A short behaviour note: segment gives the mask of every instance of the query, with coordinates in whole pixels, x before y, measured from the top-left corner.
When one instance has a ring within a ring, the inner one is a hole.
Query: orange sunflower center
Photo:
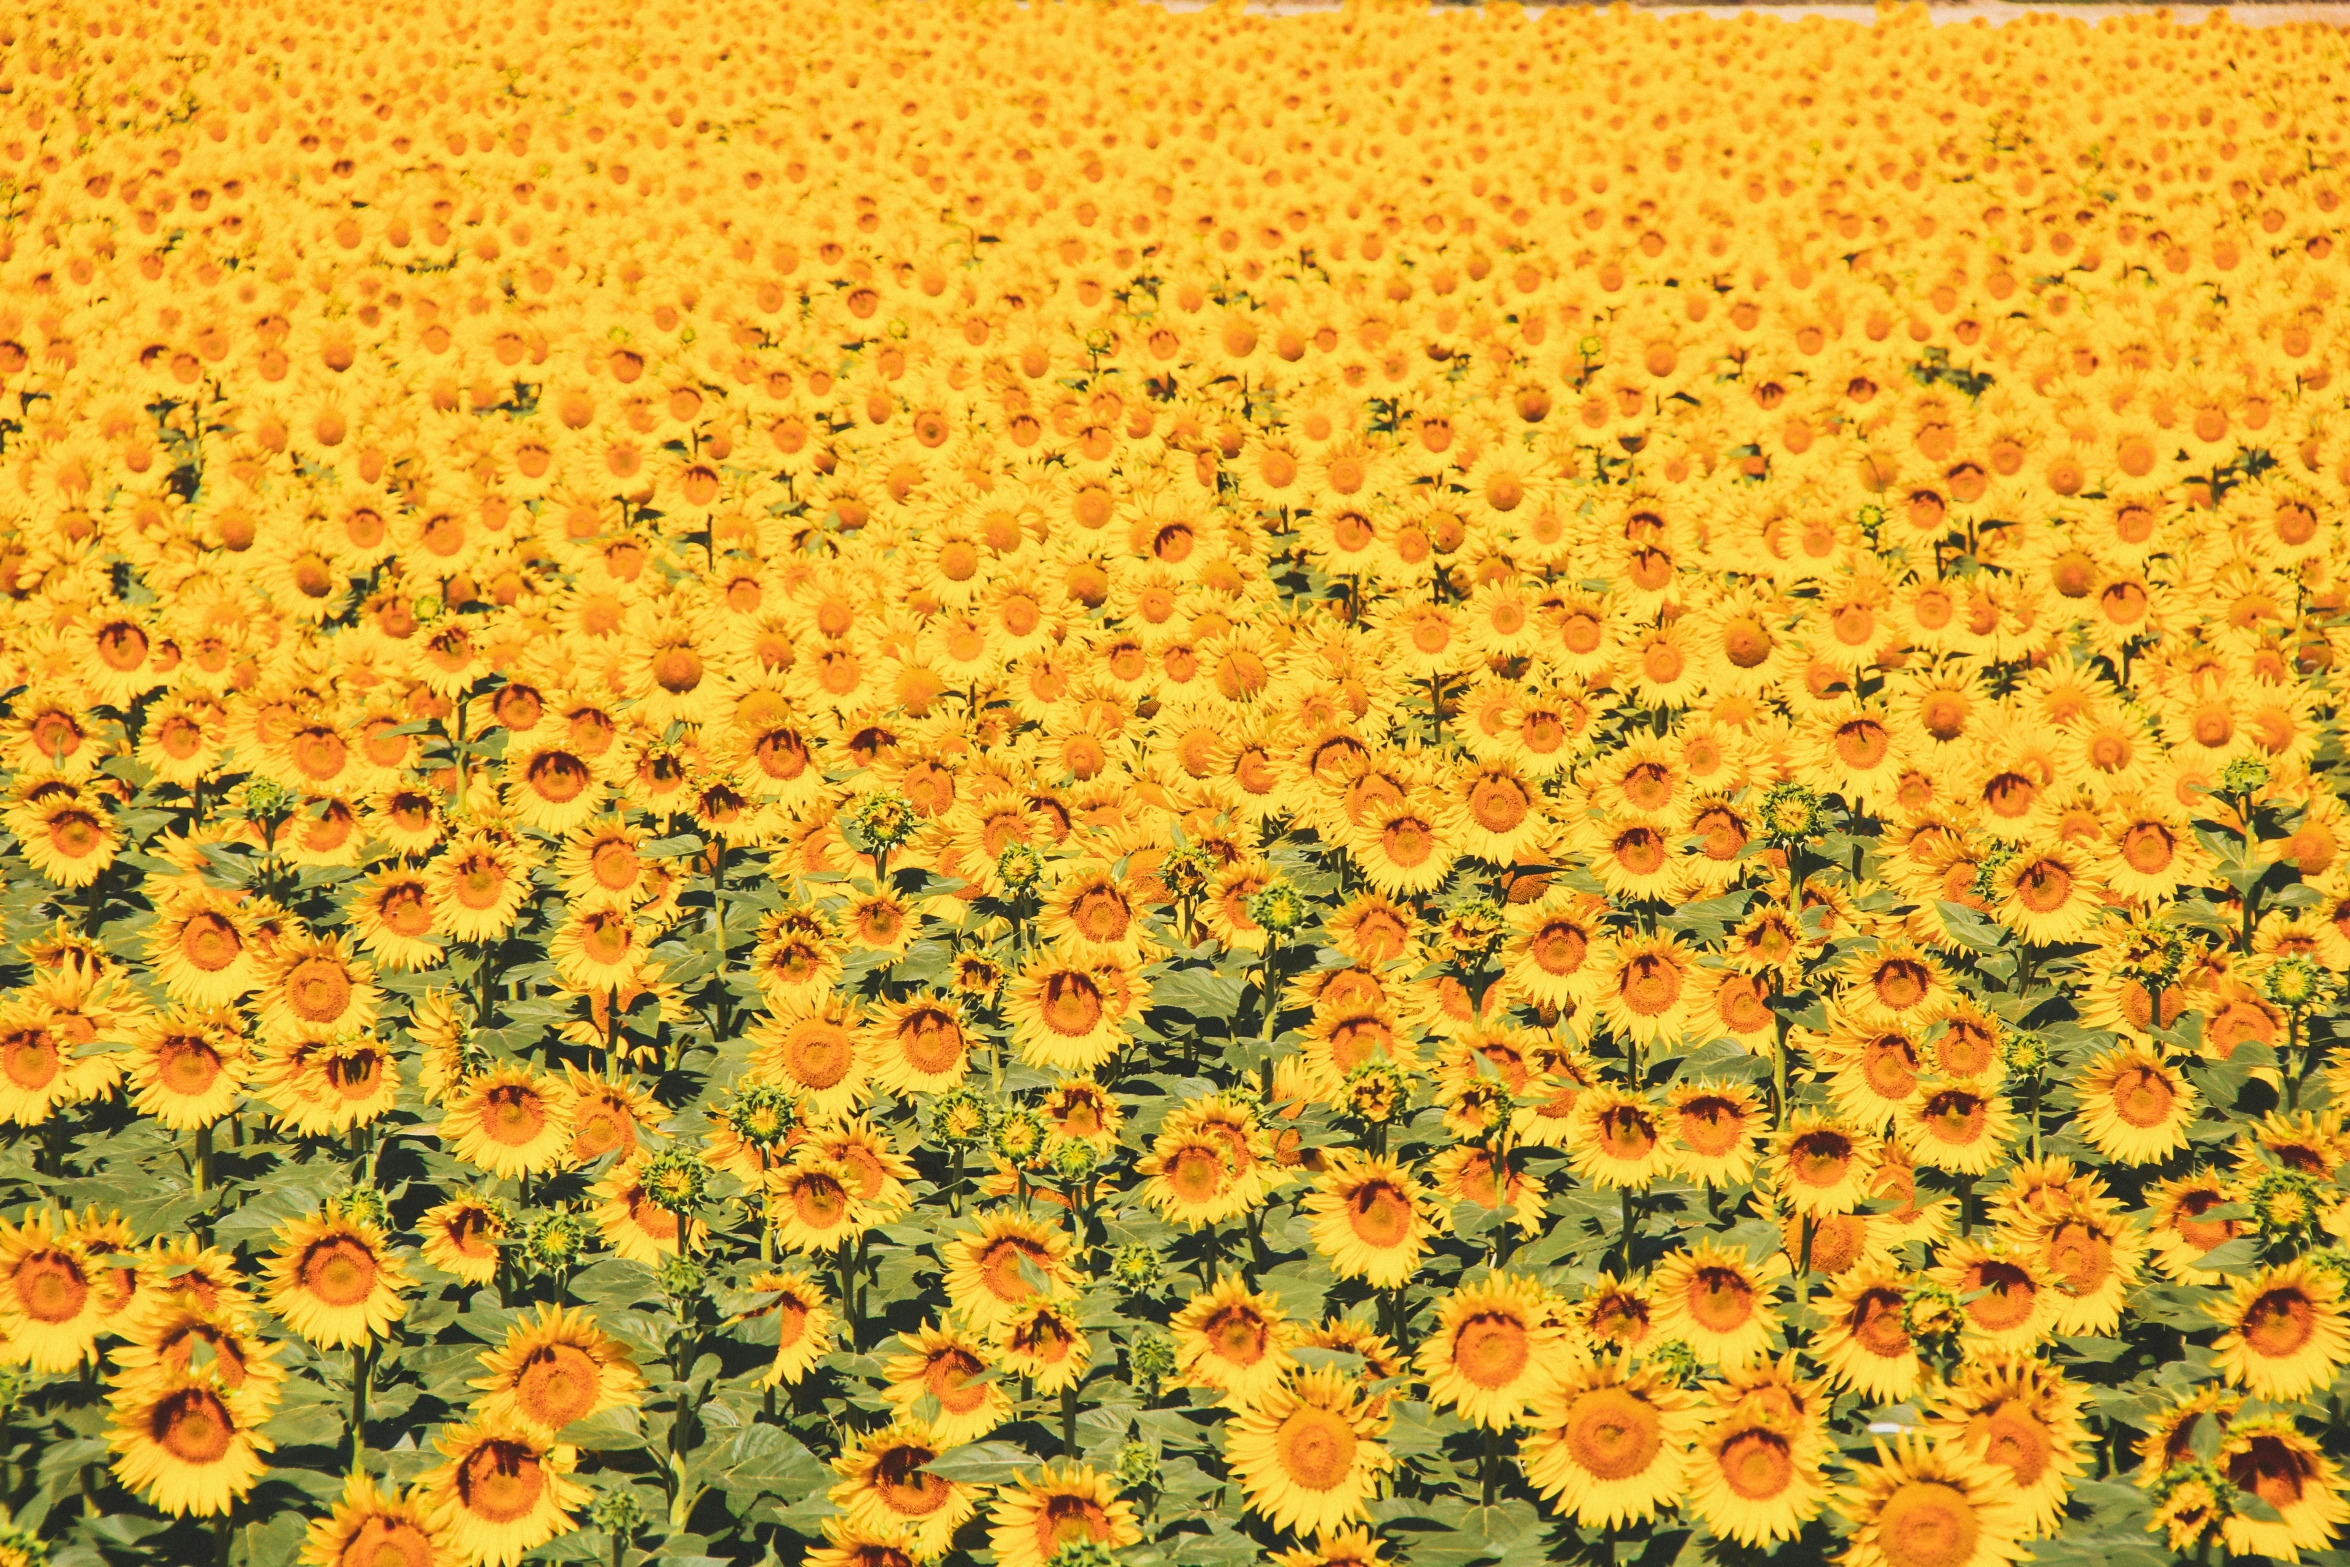
[[[871,1477],[871,1487],[886,1508],[904,1517],[924,1517],[946,1506],[951,1496],[950,1482],[924,1468],[936,1455],[932,1449],[906,1444],[889,1447],[876,1457]]]
[[[332,1236],[315,1242],[301,1254],[294,1277],[302,1290],[331,1307],[346,1308],[365,1301],[375,1288],[380,1267],[372,1251],[355,1236]]]
[[[509,1147],[524,1147],[533,1142],[549,1124],[551,1119],[546,1103],[536,1089],[527,1084],[511,1083],[492,1087],[485,1096],[481,1122],[484,1131],[492,1140]]]
[[[1285,1474],[1292,1483],[1309,1491],[1328,1492],[1344,1484],[1352,1470],[1359,1438],[1351,1424],[1339,1412],[1305,1403],[1287,1415],[1275,1433],[1275,1448]]]
[[[178,943],[181,957],[192,966],[205,973],[217,973],[235,961],[243,950],[242,938],[233,922],[217,912],[201,911],[189,917],[181,926]]]
[[[531,1419],[550,1430],[558,1430],[592,1411],[601,1391],[601,1369],[594,1357],[576,1345],[565,1343],[547,1344],[533,1351],[516,1376],[513,1384],[516,1406]]]
[[[1763,1501],[1782,1495],[1795,1480],[1795,1467],[1789,1443],[1775,1432],[1748,1428],[1733,1435],[1717,1449],[1717,1462],[1724,1481],[1736,1495],[1751,1501]]]
[[[1897,1487],[1883,1502],[1877,1517],[1878,1548],[1891,1567],[1958,1567],[1974,1560],[1982,1525],[1968,1496],[1953,1486],[1936,1481],[1910,1480]]]
[[[1576,1464],[1601,1480],[1624,1480],[1646,1472],[1662,1449],[1663,1431],[1658,1409],[1620,1387],[1604,1387],[1579,1394],[1568,1407],[1563,1432],[1567,1450]]]
[[[149,1430],[154,1441],[182,1463],[203,1466],[219,1462],[229,1453],[235,1434],[234,1422],[221,1398],[204,1388],[193,1387],[177,1390],[158,1401],[149,1414]]]
[[[2240,1332],[2248,1349],[2266,1358],[2289,1358],[2295,1355],[2316,1335],[2317,1321],[2315,1302],[2298,1286],[2285,1286],[2259,1295],[2245,1311]]]
[[[317,1025],[332,1023],[343,1017],[353,998],[355,988],[348,970],[340,961],[330,956],[319,955],[302,959],[287,974],[283,987],[288,1007],[305,1022]]]
[[[1071,1038],[1082,1038],[1089,1035],[1100,1025],[1106,1010],[1101,991],[1087,975],[1071,970],[1056,970],[1046,977],[1040,992],[1039,1014],[1047,1027],[1057,1034]]]
[[[1358,1188],[1348,1199],[1347,1214],[1352,1230],[1359,1239],[1374,1248],[1384,1250],[1404,1245],[1411,1237],[1413,1214],[1412,1205],[1406,1194],[1385,1181],[1370,1181]]]
[[[1732,1333],[1745,1326],[1754,1316],[1756,1302],[1754,1289],[1736,1270],[1725,1267],[1702,1267],[1694,1272],[1687,1287],[1686,1300],[1690,1316],[1707,1330],[1719,1334]]]
[[[522,1442],[492,1440],[478,1445],[458,1464],[455,1487],[462,1509],[474,1518],[494,1525],[511,1523],[529,1516],[539,1505],[548,1485],[538,1456]]]
[[[1488,1390],[1508,1387],[1517,1381],[1532,1359],[1532,1339],[1525,1321],[1507,1312],[1482,1312],[1467,1319],[1455,1333],[1452,1361],[1456,1371],[1470,1382]]]
[[[79,1261],[66,1251],[51,1249],[33,1252],[16,1267],[11,1283],[23,1314],[35,1322],[54,1324],[73,1320],[80,1314],[91,1293],[88,1277]]]

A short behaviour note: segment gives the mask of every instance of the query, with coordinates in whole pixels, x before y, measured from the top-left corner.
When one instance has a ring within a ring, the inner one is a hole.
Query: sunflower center
[[[536,1510],[546,1489],[546,1480],[538,1457],[525,1444],[508,1441],[488,1441],[475,1448],[458,1466],[456,1490],[464,1510],[475,1518],[494,1524],[514,1523]]]
[[[1583,966],[1589,951],[1588,937],[1579,927],[1564,921],[1545,923],[1528,941],[1528,952],[1538,967],[1554,977],[1569,977]]]
[[[998,1240],[988,1247],[981,1260],[981,1271],[991,1292],[1004,1301],[1018,1303],[1034,1292],[1022,1275],[1021,1265],[1024,1260],[1049,1271],[1049,1255],[1040,1247],[1014,1237]]]
[[[412,940],[421,938],[430,930],[432,911],[425,889],[421,884],[402,882],[393,885],[383,893],[376,912],[383,925],[399,936]]]
[[[904,1517],[925,1517],[946,1505],[950,1498],[950,1482],[922,1468],[937,1455],[930,1449],[909,1444],[887,1448],[877,1458],[872,1473],[872,1488],[885,1506]]]
[[[1505,777],[1487,777],[1479,780],[1469,792],[1468,812],[1480,828],[1493,835],[1503,835],[1513,832],[1526,820],[1530,810],[1530,802],[1524,789],[1515,780]]]
[[[1878,1548],[1890,1567],[1959,1567],[1974,1560],[1982,1525],[1965,1493],[1952,1486],[1937,1481],[1910,1480],[1899,1486],[1886,1498],[1878,1514]]]
[[[819,1020],[808,1020],[797,1026],[787,1038],[784,1053],[785,1063],[792,1076],[805,1087],[820,1090],[836,1086],[847,1074],[853,1061],[853,1045],[848,1033],[838,1025]]]
[[[1881,965],[1874,976],[1874,986],[1879,1003],[1892,1010],[1906,1010],[1924,1000],[1930,988],[1932,974],[1923,964],[1911,959],[1895,959]]]
[[[1125,938],[1131,919],[1131,911],[1126,899],[1113,887],[1098,884],[1086,887],[1070,904],[1069,916],[1072,924],[1086,939],[1103,944],[1115,943]]]
[[[956,1414],[968,1414],[986,1401],[987,1384],[975,1380],[986,1368],[977,1357],[958,1349],[948,1349],[932,1359],[927,1370],[925,1386],[946,1411]]]
[[[1215,1149],[1195,1145],[1180,1149],[1166,1163],[1166,1176],[1168,1184],[1180,1198],[1190,1202],[1205,1202],[1215,1197],[1224,1185],[1224,1167],[1222,1158]]]
[[[1854,1149],[1850,1139],[1839,1133],[1819,1131],[1796,1138],[1788,1164],[1793,1174],[1806,1185],[1823,1188],[1834,1187],[1846,1179],[1853,1159]]]
[[[1275,1445],[1283,1468],[1291,1482],[1309,1491],[1328,1492],[1342,1486],[1352,1471],[1359,1438],[1350,1422],[1333,1410],[1306,1403],[1287,1415],[1275,1434]]]
[[[2311,1298],[2298,1287],[2288,1286],[2266,1292],[2254,1300],[2243,1315],[2241,1333],[2247,1348],[2266,1358],[2288,1358],[2298,1353],[2316,1334],[2316,1310]]]
[[[57,1249],[36,1252],[19,1264],[11,1281],[24,1315],[37,1322],[55,1324],[73,1320],[80,1314],[90,1294],[90,1284],[80,1264],[70,1255]]]
[[[2038,1298],[2037,1289],[2025,1269],[2010,1263],[1986,1261],[1972,1269],[1960,1293],[1974,1296],[1964,1308],[1980,1327],[1995,1332],[2015,1329],[2030,1320]]]
[[[2071,873],[2057,861],[2044,859],[2035,862],[2018,876],[2015,885],[2017,900],[2034,913],[2048,913],[2062,907],[2070,897],[2074,883]]]
[[[2111,1096],[2116,1114],[2131,1125],[2144,1129],[2160,1125],[2170,1116],[2176,1097],[2165,1075],[2151,1065],[2140,1064],[2130,1067],[2117,1076]]]
[[[1577,1464],[1601,1480],[1624,1480],[1647,1472],[1662,1448],[1662,1422],[1657,1408],[1619,1387],[1606,1387],[1585,1392],[1574,1399],[1567,1410],[1564,1431],[1568,1450]]]
[[[1931,1094],[1920,1113],[1921,1123],[1938,1139],[1954,1146],[1967,1146],[1978,1142],[1987,1130],[1989,1122],[1988,1102],[1980,1096],[1961,1089],[1947,1089]]]
[[[349,973],[340,961],[326,956],[313,956],[300,960],[288,974],[283,986],[289,1007],[304,1021],[314,1024],[332,1023],[343,1017],[352,1000],[354,987]]]
[[[332,1559],[331,1567],[431,1567],[437,1555],[429,1537],[414,1522],[375,1515],[364,1520],[340,1553]]]
[[[217,912],[201,911],[188,918],[181,927],[178,944],[181,956],[192,966],[206,973],[216,973],[233,963],[241,954],[243,945],[241,936],[233,922]]]
[[[583,762],[567,753],[557,751],[543,753],[531,760],[525,771],[525,779],[530,790],[542,799],[555,804],[566,804],[578,798],[588,786],[592,776]]]
[[[485,911],[495,907],[507,891],[509,878],[506,868],[493,857],[485,854],[470,854],[461,860],[451,881],[451,889],[457,901],[473,911]]]
[[[1242,1367],[1258,1364],[1266,1355],[1271,1339],[1270,1328],[1263,1316],[1253,1308],[1236,1306],[1223,1309],[1210,1318],[1203,1328],[1207,1341],[1218,1358]]]
[[[1765,1501],[1782,1495],[1795,1480],[1795,1467],[1789,1443],[1777,1433],[1765,1430],[1749,1429],[1735,1434],[1717,1450],[1717,1462],[1724,1481],[1734,1493],[1750,1501]]]
[[[1531,1361],[1532,1343],[1526,1324],[1515,1316],[1500,1312],[1487,1312],[1468,1318],[1454,1336],[1453,1367],[1469,1381],[1486,1390],[1508,1387],[1517,1381]]]
[[[29,1029],[10,1033],[0,1044],[0,1066],[13,1084],[28,1091],[43,1089],[57,1076],[60,1069],[60,1051],[56,1040],[47,1030]]]
[[[1359,1188],[1349,1199],[1348,1214],[1351,1226],[1357,1237],[1374,1248],[1387,1249],[1402,1245],[1410,1238],[1413,1216],[1412,1204],[1404,1193],[1382,1181],[1374,1181]]]
[[[2026,1410],[2010,1405],[2002,1405],[1979,1413],[1969,1421],[1969,1434],[1977,1440],[1985,1460],[2008,1469],[2019,1487],[2029,1488],[2038,1482],[2053,1458],[2053,1442],[2047,1428]]]
[[[1388,823],[1381,833],[1381,845],[1388,859],[1399,866],[1414,867],[1426,862],[1434,854],[1435,840],[1427,823],[1410,816],[1402,816]]]
[[[380,1267],[370,1249],[352,1236],[332,1236],[313,1244],[303,1253],[296,1271],[297,1281],[306,1292],[334,1308],[350,1307],[366,1300],[375,1288]]]
[[[150,1416],[150,1433],[156,1442],[182,1463],[201,1466],[217,1463],[229,1453],[235,1433],[235,1425],[222,1399],[205,1388],[181,1388],[156,1403]]]
[[[1048,1561],[1063,1545],[1109,1539],[1113,1531],[1107,1514],[1100,1504],[1085,1496],[1058,1494],[1047,1497],[1034,1525],[1039,1554]]]
[[[2045,1260],[2067,1290],[2076,1297],[2092,1293],[2114,1272],[2113,1247],[2106,1237],[2088,1224],[2068,1219],[2051,1233],[2045,1248]]]
[[[575,1344],[559,1343],[545,1345],[534,1351],[514,1381],[515,1405],[543,1427],[557,1431],[590,1412],[596,1404],[601,1386],[601,1369],[594,1358]]]
[[[1887,1032],[1870,1037],[1862,1047],[1862,1072],[1872,1090],[1882,1098],[1891,1101],[1906,1101],[1918,1085],[1915,1050],[1911,1040],[1900,1032]]]
[[[1746,1117],[1729,1100],[1716,1096],[1702,1096],[1688,1101],[1678,1108],[1678,1134],[1681,1141],[1703,1157],[1718,1158],[1736,1149],[1744,1134]]]
[[[1882,1359],[1895,1359],[1909,1354],[1913,1346],[1904,1322],[1905,1302],[1901,1292],[1888,1288],[1873,1288],[1863,1292],[1854,1303],[1847,1316],[1847,1325],[1853,1340],[1869,1353]]]
[[[186,1097],[195,1097],[207,1091],[220,1076],[223,1067],[220,1058],[207,1044],[192,1038],[180,1037],[167,1040],[159,1053],[156,1068],[157,1079],[171,1093]]]
[[[1753,1317],[1756,1303],[1753,1288],[1733,1269],[1722,1267],[1702,1267],[1693,1272],[1686,1293],[1687,1307],[1692,1318],[1709,1331],[1719,1334],[1732,1333],[1745,1326]]]
[[[1598,1118],[1598,1140],[1601,1147],[1609,1156],[1620,1160],[1635,1161],[1646,1158],[1657,1143],[1656,1129],[1646,1114],[1636,1106],[1620,1105],[1607,1108]]]
[[[847,1211],[848,1195],[844,1184],[821,1172],[808,1172],[799,1179],[793,1189],[793,1199],[796,1213],[803,1224],[821,1233],[840,1223]]]
[[[689,647],[673,646],[658,652],[652,660],[651,671],[655,682],[665,691],[674,696],[690,693],[702,683],[704,666],[700,656]]]
[[[927,1074],[937,1074],[949,1071],[963,1059],[965,1040],[958,1021],[944,1009],[933,1006],[922,1006],[908,1013],[898,1026],[896,1036],[901,1055],[917,1070]]]
[[[1070,970],[1057,970],[1047,976],[1042,989],[1040,1015],[1048,1028],[1064,1037],[1081,1038],[1091,1034],[1101,1023],[1105,1010],[1101,992],[1087,975]]]

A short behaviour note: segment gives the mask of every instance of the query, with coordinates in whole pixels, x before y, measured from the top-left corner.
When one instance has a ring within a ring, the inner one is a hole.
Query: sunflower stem
[[[1500,1433],[1498,1429],[1488,1428],[1485,1434],[1480,1470],[1483,1506],[1491,1507],[1495,1503],[1498,1490]]]
[[[213,1522],[214,1542],[214,1554],[216,1567],[229,1567],[233,1537],[232,1515],[233,1505],[216,1515]]]
[[[199,1195],[207,1192],[212,1185],[213,1171],[213,1143],[212,1128],[209,1123],[196,1129],[194,1176],[194,1188]]]
[[[1812,1269],[1812,1258],[1816,1229],[1816,1220],[1807,1214],[1800,1220],[1800,1239],[1796,1286],[1797,1292],[1797,1318],[1808,1331],[1811,1321],[1809,1280]]]
[[[1078,1402],[1076,1385],[1072,1383],[1063,1387],[1060,1394],[1061,1434],[1064,1457],[1073,1459],[1077,1455],[1076,1424]]]
[[[729,1013],[725,976],[728,954],[724,901],[724,890],[727,867],[728,843],[721,837],[716,846],[712,882],[715,965],[713,975],[717,988],[714,1009],[716,1035],[721,1042],[728,1037]]]
[[[372,1373],[372,1359],[367,1345],[355,1345],[352,1350],[353,1397],[352,1402],[352,1446],[350,1472],[355,1477],[364,1473],[365,1426]]]
[[[1621,1237],[1620,1250],[1622,1269],[1621,1277],[1630,1278],[1633,1264],[1633,1248],[1637,1210],[1635,1198],[1630,1187],[1620,1188],[1621,1214]]]

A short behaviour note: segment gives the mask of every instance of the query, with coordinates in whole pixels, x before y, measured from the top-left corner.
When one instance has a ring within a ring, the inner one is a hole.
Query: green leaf
[[[964,1444],[936,1457],[924,1468],[947,1479],[972,1484],[999,1484],[1009,1482],[1018,1471],[1036,1469],[1041,1461],[1026,1450],[1011,1443],[999,1441],[982,1441]]]

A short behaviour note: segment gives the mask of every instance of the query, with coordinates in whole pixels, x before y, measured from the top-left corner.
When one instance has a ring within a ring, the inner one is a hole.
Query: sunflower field
[[[1094,2],[791,0],[768,6],[35,0],[0,25],[0,1567],[636,1567],[1688,1567],[2349,1562],[2350,814],[2334,673],[2350,644],[2350,274],[2343,271],[2350,52],[2338,30],[2129,15],[1938,26],[1917,6],[1863,22],[1363,3],[1291,17]]]

